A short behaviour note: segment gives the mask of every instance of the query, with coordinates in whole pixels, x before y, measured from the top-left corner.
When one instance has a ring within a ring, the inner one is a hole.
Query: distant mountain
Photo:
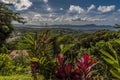
[[[119,24],[115,24],[114,28],[120,28],[120,25]]]
[[[13,24],[17,27],[29,27],[34,28],[38,27],[36,28],[43,27],[48,27],[59,28],[63,27],[61,28],[66,27],[89,27],[87,26],[94,27],[109,27],[107,26],[112,27],[111,25],[99,25],[93,24],[79,25],[75,25],[67,24],[53,25],[27,25],[17,24]]]
[[[62,24],[60,25],[48,25],[51,26],[65,26],[74,27],[72,26],[79,27],[86,27],[90,26],[93,27],[91,26],[101,27],[110,26],[112,25],[102,25],[90,24],[80,25],[76,25],[66,24]]]
[[[87,31],[91,31],[104,30],[120,30],[119,28],[114,28],[113,26],[109,25],[99,25],[93,24],[79,25],[72,25],[68,24],[54,25],[44,25],[46,26],[38,25],[26,25],[16,24],[13,26],[15,26],[20,29],[20,27],[23,31],[23,29],[27,29],[33,30],[34,27],[35,31],[37,29],[38,30],[44,28],[42,29],[46,28],[50,28],[57,29],[70,30],[68,29],[73,30]],[[32,28],[33,29],[31,29],[31,28]]]

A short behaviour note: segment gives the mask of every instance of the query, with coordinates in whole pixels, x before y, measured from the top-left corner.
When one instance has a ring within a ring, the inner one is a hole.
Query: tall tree
[[[6,4],[2,2],[0,2],[0,48],[1,48],[3,43],[5,42],[6,38],[8,38],[10,34],[10,32],[11,34],[14,29],[13,24],[12,26],[12,21],[16,21],[22,23],[24,23],[23,18],[21,18],[19,14],[15,12],[14,12],[8,8],[13,5],[11,4]]]

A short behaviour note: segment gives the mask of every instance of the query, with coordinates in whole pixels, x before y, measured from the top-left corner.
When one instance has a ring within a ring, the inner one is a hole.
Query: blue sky
[[[14,5],[14,7],[11,7],[11,9],[22,14],[20,15],[25,18],[25,19],[28,23],[26,24],[36,24],[36,25],[48,23],[49,24],[72,24],[77,25],[90,24],[107,25],[113,25],[117,23],[119,24],[120,22],[120,0],[0,0],[6,3],[13,3]]]

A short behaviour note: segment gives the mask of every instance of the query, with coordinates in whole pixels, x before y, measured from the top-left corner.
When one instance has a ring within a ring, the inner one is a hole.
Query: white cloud
[[[44,3],[48,3],[48,0],[43,0]]]
[[[2,2],[7,3],[11,3],[15,6],[16,10],[25,10],[29,8],[32,4],[33,3],[28,0],[2,0]]]
[[[54,15],[53,14],[49,14],[49,17],[53,17]]]
[[[27,24],[32,24],[39,25],[37,24],[42,25],[42,23],[50,23],[54,21],[56,19],[54,18],[55,16],[54,12],[52,15],[52,13],[48,14],[50,13],[46,14],[48,13],[44,14],[30,11],[28,12],[20,15],[25,19],[26,22],[27,20]]]
[[[103,21],[107,21],[106,20],[105,18],[95,17],[96,16],[92,17],[87,15],[85,16],[75,15],[77,16],[73,16],[72,19],[71,17],[72,21],[76,21],[74,22],[79,21],[79,22],[82,21],[87,22],[85,21],[90,22]]]
[[[1,0],[2,2],[4,2],[4,3],[9,3],[10,2],[9,0]],[[12,1],[12,0],[11,0]]]
[[[60,8],[61,12],[63,9],[64,8]]]
[[[118,12],[120,12],[120,9],[118,9]]]
[[[75,12],[79,13],[79,14],[84,12],[84,9],[79,6],[71,5],[70,6],[69,11],[73,13]]]
[[[29,13],[21,14],[21,16],[25,18],[25,19],[28,23],[26,24],[40,24],[46,22],[44,23],[54,24],[58,24],[56,23],[61,24],[59,23],[63,24],[67,24],[68,23],[73,24],[74,21],[74,23],[77,22],[82,22],[80,21],[89,22],[95,22],[102,21],[106,21],[106,19],[104,18],[98,17],[100,16],[96,17],[92,17],[84,14],[79,15],[79,14],[72,16],[67,14],[63,15],[59,15],[52,13],[48,13],[44,14],[33,12],[27,12]]]
[[[115,9],[115,5],[111,5],[109,6],[100,6],[98,7],[98,11],[102,12],[103,13],[113,11]]]
[[[29,8],[32,4],[33,3],[28,0],[21,0],[20,3],[17,3],[15,4],[16,10],[25,10]]]
[[[49,12],[53,10],[49,7],[47,7],[47,11],[49,11]]]
[[[86,9],[88,9],[87,12],[89,12],[94,9],[96,8],[95,5],[92,4],[91,6]]]
[[[28,23],[26,24],[36,24],[41,25],[41,23],[56,24],[85,24],[83,23],[88,24],[88,23],[99,24],[110,24],[110,25],[115,23],[118,22],[119,22],[119,13],[113,12],[115,13],[111,13],[111,15],[104,14],[98,15],[96,15],[100,12],[97,12],[97,13],[93,11],[92,13],[94,14],[92,16],[90,12],[90,14],[86,14],[85,11],[88,12],[86,11],[90,10],[90,11],[95,8],[90,7],[92,8],[89,7],[89,10],[88,7],[86,10],[82,10],[82,12],[79,12],[79,10],[78,7],[80,8],[80,6],[77,7],[77,9],[76,8],[69,9],[69,11],[64,14],[60,15],[62,14],[54,13],[54,11],[50,6],[46,4],[47,5],[43,8],[46,10],[51,12],[43,13],[45,14],[41,13],[33,12],[29,11],[28,13],[23,14],[23,15],[25,19],[25,21],[26,19]],[[69,13],[68,13],[70,10],[74,13],[74,12],[81,13],[82,13],[84,14],[72,14],[72,15]],[[76,11],[77,10],[78,10],[78,12]],[[75,5],[74,7],[76,7]],[[59,9],[60,11],[60,8]]]
[[[43,9],[49,12],[52,12],[53,10],[49,4],[48,5],[48,0],[43,0],[45,4],[43,7]]]
[[[87,21],[92,21],[90,22],[101,21],[106,21],[106,19],[94,18],[90,17],[85,20]],[[83,20],[84,20],[84,19],[83,18]]]

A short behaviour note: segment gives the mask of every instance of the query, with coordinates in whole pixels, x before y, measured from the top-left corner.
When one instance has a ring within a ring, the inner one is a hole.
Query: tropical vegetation
[[[24,23],[23,18],[22,18],[16,13],[12,11],[7,8],[8,4],[0,3],[0,80],[120,80],[120,31],[102,30],[97,31],[90,33],[80,33],[75,31],[69,32],[68,30],[64,31],[60,29],[48,29],[50,28],[42,29],[37,32],[28,31],[22,32],[18,30],[13,28],[12,22],[13,20]],[[15,39],[11,39],[14,38],[15,36]]]

